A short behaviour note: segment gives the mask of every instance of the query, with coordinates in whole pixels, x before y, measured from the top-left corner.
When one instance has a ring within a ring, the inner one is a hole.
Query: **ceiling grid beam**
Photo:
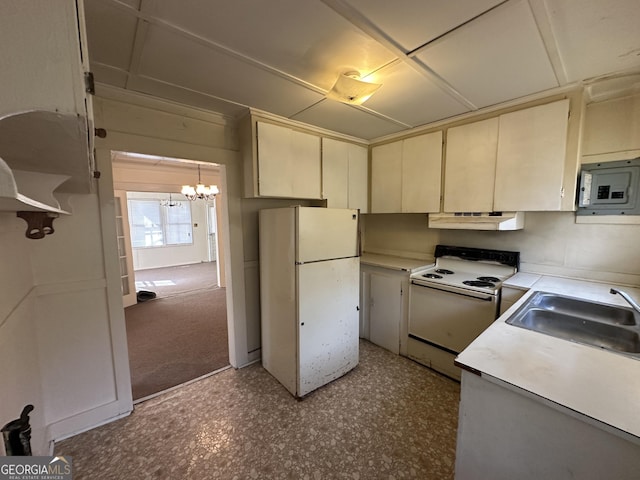
[[[470,110],[476,110],[479,108],[469,100],[427,65],[408,55],[406,51],[396,42],[383,32],[374,24],[357,10],[343,0],[320,0],[325,4],[357,28],[376,41],[391,51],[400,60],[404,62],[415,71],[424,76],[431,81],[446,93]]]
[[[551,24],[548,11],[545,0],[528,0],[529,6],[532,12],[542,40],[548,55],[549,60],[555,73],[558,84],[562,86],[569,83],[565,65],[562,59],[554,33]]]

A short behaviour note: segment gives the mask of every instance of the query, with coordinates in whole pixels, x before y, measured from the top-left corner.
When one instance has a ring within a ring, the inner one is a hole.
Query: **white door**
[[[298,396],[302,396],[343,375],[358,365],[359,333],[359,257],[343,259],[312,263],[297,266],[298,321]]]
[[[332,209],[312,207],[297,207],[297,250],[296,261],[305,262],[349,257],[358,255],[358,210],[346,209]]]
[[[135,276],[133,266],[131,241],[129,224],[126,191],[114,191],[115,210],[116,218],[116,227],[119,261],[121,276],[121,283],[123,298],[123,304],[125,308],[137,303],[135,283]]]

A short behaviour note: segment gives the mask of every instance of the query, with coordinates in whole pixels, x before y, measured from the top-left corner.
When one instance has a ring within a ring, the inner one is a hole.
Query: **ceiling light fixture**
[[[205,186],[201,181],[200,165],[198,165],[198,184],[194,187],[190,185],[183,185],[181,191],[181,192],[188,200],[193,201],[200,199],[209,200],[214,199],[219,192],[219,188],[215,185]]]
[[[183,204],[181,202],[172,200],[172,193],[169,193],[169,198],[168,200],[164,199],[160,203],[161,206],[169,208],[174,207],[182,207]]]
[[[359,105],[363,103],[371,97],[381,86],[381,84],[374,84],[360,80],[360,74],[355,71],[349,71],[340,75],[332,88],[327,94],[327,98],[339,101],[346,104]]]

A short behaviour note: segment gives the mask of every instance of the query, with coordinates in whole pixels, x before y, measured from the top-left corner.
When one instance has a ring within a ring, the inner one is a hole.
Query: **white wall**
[[[49,454],[49,441],[130,411],[131,391],[116,392],[114,369],[128,370],[127,357],[115,359],[113,340],[118,338],[110,330],[98,199],[96,194],[70,195],[68,200],[73,215],[62,216],[54,221],[55,233],[37,241],[24,238],[24,222],[9,214],[0,215],[2,264],[0,283],[2,312],[0,334],[2,377],[0,424],[17,418],[23,405],[31,402],[35,407],[32,418],[34,454]]]
[[[187,200],[184,208],[190,208],[193,233],[191,244],[151,247],[133,247],[133,260],[134,270],[140,270],[207,262],[209,261],[208,207],[207,201],[199,199],[191,202]],[[127,199],[142,199],[149,198],[163,200],[169,200],[169,194],[163,193],[128,192]],[[185,200],[179,195],[175,195],[174,200]]]
[[[0,212],[0,386],[0,426],[18,418],[24,406],[32,403],[36,409],[31,413],[32,437],[32,450],[41,453],[48,451],[45,435],[44,402],[41,381],[40,355],[37,346],[37,332],[35,320],[35,297],[31,267],[29,241],[25,237],[26,223],[13,213]],[[0,454],[4,448],[0,446]]]

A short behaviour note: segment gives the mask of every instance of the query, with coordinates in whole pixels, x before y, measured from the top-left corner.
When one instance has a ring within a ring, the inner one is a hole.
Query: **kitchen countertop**
[[[518,272],[503,282],[502,286],[522,290],[527,290],[531,288],[537,281],[541,279],[541,275],[537,274],[532,274],[528,273]]]
[[[426,260],[402,257],[369,253],[365,252],[360,256],[360,263],[362,264],[374,266],[413,273],[415,271],[428,266],[433,265],[433,263]]]
[[[635,358],[564,340],[504,323],[535,291],[545,291],[620,306],[629,306],[620,296],[610,294],[609,289],[615,285],[544,276],[540,276],[531,286],[530,290],[487,329],[457,357],[457,363],[517,387],[634,436],[640,442],[640,358]],[[619,287],[636,299],[640,300],[640,288]]]

